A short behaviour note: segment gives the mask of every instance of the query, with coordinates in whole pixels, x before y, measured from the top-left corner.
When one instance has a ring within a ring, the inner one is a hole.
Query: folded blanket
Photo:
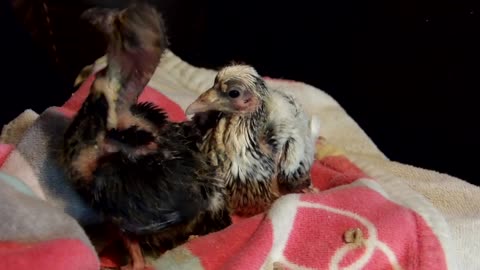
[[[4,173],[0,173],[0,269],[28,270],[33,269],[66,270],[93,270],[99,268],[99,262],[90,241],[84,231],[73,218],[60,209],[54,208],[46,201],[38,197],[35,193],[25,182]],[[7,151],[1,151],[4,155]]]
[[[450,238],[450,230],[441,213],[426,199],[411,189],[400,179],[391,175],[380,174],[376,168],[356,157],[354,165],[344,153],[361,153],[366,156],[386,160],[363,132],[330,136],[334,129],[346,130],[354,125],[353,120],[344,117],[333,99],[316,89],[300,83],[268,79],[268,86],[295,92],[310,113],[318,114],[319,108],[328,113],[318,115],[323,121],[323,135],[328,140],[320,140],[317,145],[316,161],[312,171],[313,184],[323,192],[316,194],[292,194],[280,198],[267,213],[244,219],[236,219],[233,225],[220,232],[197,238],[178,248],[168,251],[159,258],[150,258],[150,263],[157,269],[361,269],[457,269],[456,254]],[[91,77],[63,107],[46,109],[23,135],[18,144],[4,148],[8,156],[0,169],[23,182],[16,189],[17,195],[29,196],[57,211],[68,214],[82,224],[94,224],[102,221],[85,206],[65,179],[55,160],[55,153],[61,141],[61,133],[66,127],[71,116],[79,107],[85,98],[92,81]],[[197,69],[187,65],[169,52],[149,85],[140,100],[149,100],[166,109],[171,119],[178,122],[186,118],[182,109],[213,82],[214,71]],[[48,249],[48,239],[66,240],[66,236],[59,233],[35,239],[43,246],[36,250]],[[62,263],[69,259],[58,252],[58,265],[34,269],[61,269]],[[94,254],[84,236],[71,234],[69,238],[78,239]],[[338,142],[351,138],[352,146],[342,147],[344,151],[339,151]],[[37,257],[31,253],[23,257],[34,265]],[[18,242],[24,239],[21,232],[7,240]],[[61,227],[60,220],[52,219],[51,228]],[[83,269],[94,269],[95,264],[84,260],[86,264]],[[32,206],[20,201],[17,206],[30,210]],[[12,222],[25,222],[21,216]],[[6,220],[2,211],[0,219]],[[0,235],[5,235],[1,225]],[[74,223],[71,228],[77,228],[78,224]],[[16,257],[7,254],[7,259]],[[34,210],[39,213],[45,210]]]

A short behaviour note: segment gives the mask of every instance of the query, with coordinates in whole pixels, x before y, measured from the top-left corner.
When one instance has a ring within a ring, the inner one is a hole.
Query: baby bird
[[[169,249],[185,242],[192,235],[201,235],[220,230],[231,224],[223,182],[212,173],[216,170],[208,165],[194,142],[198,140],[198,136],[189,124],[169,122],[165,113],[150,102],[137,104],[138,97],[150,79],[167,45],[163,26],[158,13],[147,4],[135,4],[123,10],[92,9],[87,11],[84,16],[105,33],[109,43],[107,51],[108,63],[106,68],[98,73],[87,98],[64,135],[64,146],[62,152],[62,160],[68,175],[82,196],[120,232],[131,258],[131,262],[122,268],[138,270],[146,268],[141,247]]]
[[[276,198],[283,194],[306,191],[311,188],[310,169],[314,159],[314,144],[319,135],[316,121],[310,121],[301,106],[293,97],[282,92],[267,88],[266,83],[250,65],[232,65],[221,69],[216,76],[213,87],[202,94],[186,109],[186,114],[194,114],[192,119],[203,134],[203,141],[200,147],[202,152],[206,154],[210,163],[218,167],[217,176],[225,180],[231,209],[238,215],[253,215],[266,210]]]

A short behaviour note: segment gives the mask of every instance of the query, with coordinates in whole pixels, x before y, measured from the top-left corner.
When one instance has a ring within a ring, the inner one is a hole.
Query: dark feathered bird
[[[293,97],[282,92],[267,88],[265,82],[252,67],[245,65],[231,65],[220,70],[215,80],[213,87],[204,93],[186,109],[187,114],[195,114],[193,119],[205,136],[200,148],[208,157],[211,164],[218,165],[218,176],[226,181],[231,208],[239,215],[252,215],[266,210],[276,198],[283,194],[304,191],[311,189],[310,170],[314,157],[314,145],[318,135],[318,123],[316,119],[309,119],[302,107]]]
[[[168,249],[186,241],[190,235],[202,235],[225,228],[231,223],[224,191],[224,183],[215,177],[213,168],[207,164],[195,143],[199,138],[190,124],[169,122],[164,112],[150,103],[137,104],[138,97],[150,79],[167,44],[161,19],[155,10],[144,4],[136,4],[124,10],[94,9],[87,11],[84,16],[96,25],[107,37],[109,43],[107,51],[108,66],[97,74],[89,95],[66,132],[63,153],[63,161],[69,176],[85,199],[110,222],[116,226],[123,236],[132,260],[126,268],[143,269],[145,265],[140,244]]]

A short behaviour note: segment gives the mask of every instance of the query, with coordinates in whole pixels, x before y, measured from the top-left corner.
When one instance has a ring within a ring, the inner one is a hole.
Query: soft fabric
[[[90,249],[83,244],[80,240],[64,238],[60,239],[51,240],[35,243],[21,243],[17,241],[13,242],[0,242],[0,263],[1,269],[28,270],[36,269],[37,270],[94,270],[99,269],[97,257],[92,254]]]
[[[5,162],[10,163],[19,160],[13,171],[18,173],[29,169],[22,166],[24,160],[18,157],[20,156],[14,145],[2,144],[0,148],[0,165],[2,169],[0,175],[0,269],[28,270],[32,269],[47,270],[94,270],[99,269],[100,263],[90,240],[76,220],[67,214],[61,209],[55,208],[41,197],[24,178],[20,179],[6,173],[9,167],[5,166]],[[16,135],[22,135],[29,128],[26,121],[30,122],[31,118],[17,118],[17,123],[23,122],[19,124],[24,128],[13,128],[17,131],[9,134]],[[33,182],[37,181],[37,177],[32,177]],[[17,173],[21,176],[26,174]]]
[[[391,162],[380,152],[366,135],[332,98],[316,88],[297,82],[267,79],[268,86],[294,93],[310,114],[316,114],[322,121],[322,136],[328,139],[319,141],[317,148],[317,160],[311,172],[315,185],[322,191],[318,194],[288,195],[278,200],[269,212],[246,219],[235,219],[235,223],[223,231],[198,238],[151,261],[156,269],[335,269],[346,267],[351,269],[478,269],[480,265],[474,254],[477,242],[475,230],[479,226],[478,217],[479,202],[478,189],[452,177]],[[88,92],[91,77],[74,96],[61,108],[52,108],[43,113],[23,135],[19,143],[3,153],[10,153],[2,168],[8,174],[22,180],[37,197],[56,210],[62,209],[82,223],[94,223],[99,221],[75,195],[73,190],[65,181],[54,159],[60,136],[72,114],[78,108]],[[168,52],[141,98],[152,101],[167,109],[172,120],[179,121],[184,120],[183,109],[214,82],[215,71],[192,67]],[[27,208],[32,207],[21,202]]]
[[[32,189],[21,180],[5,173],[0,173],[0,269],[6,269],[25,270],[29,269],[50,270],[94,270],[99,268],[99,261],[88,237],[78,223],[70,216],[60,209],[55,208],[45,201],[39,198]]]

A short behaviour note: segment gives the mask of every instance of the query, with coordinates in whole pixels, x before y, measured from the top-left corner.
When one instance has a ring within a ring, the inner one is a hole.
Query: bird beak
[[[212,88],[202,94],[191,104],[187,107],[186,112],[185,110],[186,115],[191,115],[197,113],[205,112],[218,109],[218,104],[220,99],[216,89]]]

